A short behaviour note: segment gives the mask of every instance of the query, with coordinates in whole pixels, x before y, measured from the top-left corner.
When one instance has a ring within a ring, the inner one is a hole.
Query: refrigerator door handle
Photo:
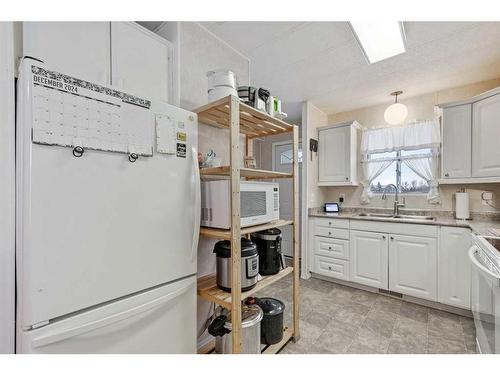
[[[192,288],[193,281],[187,285],[177,290],[136,307],[114,314],[98,320],[93,321],[74,327],[63,330],[33,339],[32,344],[32,348],[42,347],[48,345],[98,329],[106,326],[132,317],[136,315],[158,307],[182,295]]]
[[[201,193],[200,174],[198,162],[198,156],[196,148],[192,146],[192,155],[194,174],[195,196],[195,213],[193,234],[192,241],[191,257],[191,261],[194,261],[198,246],[199,235],[200,231],[201,201]]]

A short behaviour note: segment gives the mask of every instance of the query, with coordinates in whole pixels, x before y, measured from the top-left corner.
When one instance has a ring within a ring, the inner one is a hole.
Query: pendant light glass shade
[[[384,118],[387,123],[391,125],[398,125],[402,123],[406,118],[408,114],[408,110],[406,106],[404,104],[398,103],[394,103],[387,108],[384,113]]]
[[[396,96],[395,103],[390,105],[384,112],[384,118],[387,123],[391,125],[398,125],[402,123],[406,118],[408,114],[408,108],[403,104],[397,102],[397,96],[403,92],[398,91],[390,94]]]

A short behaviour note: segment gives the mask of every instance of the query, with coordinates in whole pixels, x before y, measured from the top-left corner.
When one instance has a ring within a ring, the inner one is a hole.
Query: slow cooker
[[[241,242],[241,283],[242,291],[247,291],[251,289],[256,285],[259,271],[259,259],[257,247],[255,243],[248,239],[242,237]],[[217,286],[221,289],[227,291],[231,291],[231,243],[228,239],[223,241],[220,241],[215,244],[214,251],[217,257],[216,262],[216,276]]]

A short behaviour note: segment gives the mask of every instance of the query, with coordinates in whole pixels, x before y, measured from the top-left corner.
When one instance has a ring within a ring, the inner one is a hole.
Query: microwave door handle
[[[491,271],[478,261],[475,255],[478,251],[478,247],[474,245],[469,249],[468,254],[470,260],[472,264],[493,281],[495,286],[500,286],[500,275]]]
[[[192,150],[192,158],[194,173],[193,181],[195,192],[194,212],[195,212],[194,224],[192,242],[191,257],[191,261],[194,261],[195,256],[197,252],[200,231],[201,201],[201,189],[200,174],[198,162],[197,151],[193,145]]]

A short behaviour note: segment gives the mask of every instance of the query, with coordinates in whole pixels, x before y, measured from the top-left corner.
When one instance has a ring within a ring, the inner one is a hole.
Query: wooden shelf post
[[[230,160],[231,170],[230,174],[231,182],[231,257],[232,266],[231,273],[232,307],[231,311],[232,335],[232,354],[238,354],[242,352],[241,301],[241,230],[240,207],[240,165],[241,161],[240,138],[240,126],[239,101],[237,97],[231,95],[230,100],[230,119],[231,123],[230,132]]]
[[[299,139],[298,130],[298,126],[294,125],[293,132],[293,252],[294,256],[293,261],[293,266],[294,270],[293,275],[293,338],[295,342],[300,338],[299,321],[299,276],[300,272],[299,259],[300,254],[299,249],[299,171],[298,148]]]

